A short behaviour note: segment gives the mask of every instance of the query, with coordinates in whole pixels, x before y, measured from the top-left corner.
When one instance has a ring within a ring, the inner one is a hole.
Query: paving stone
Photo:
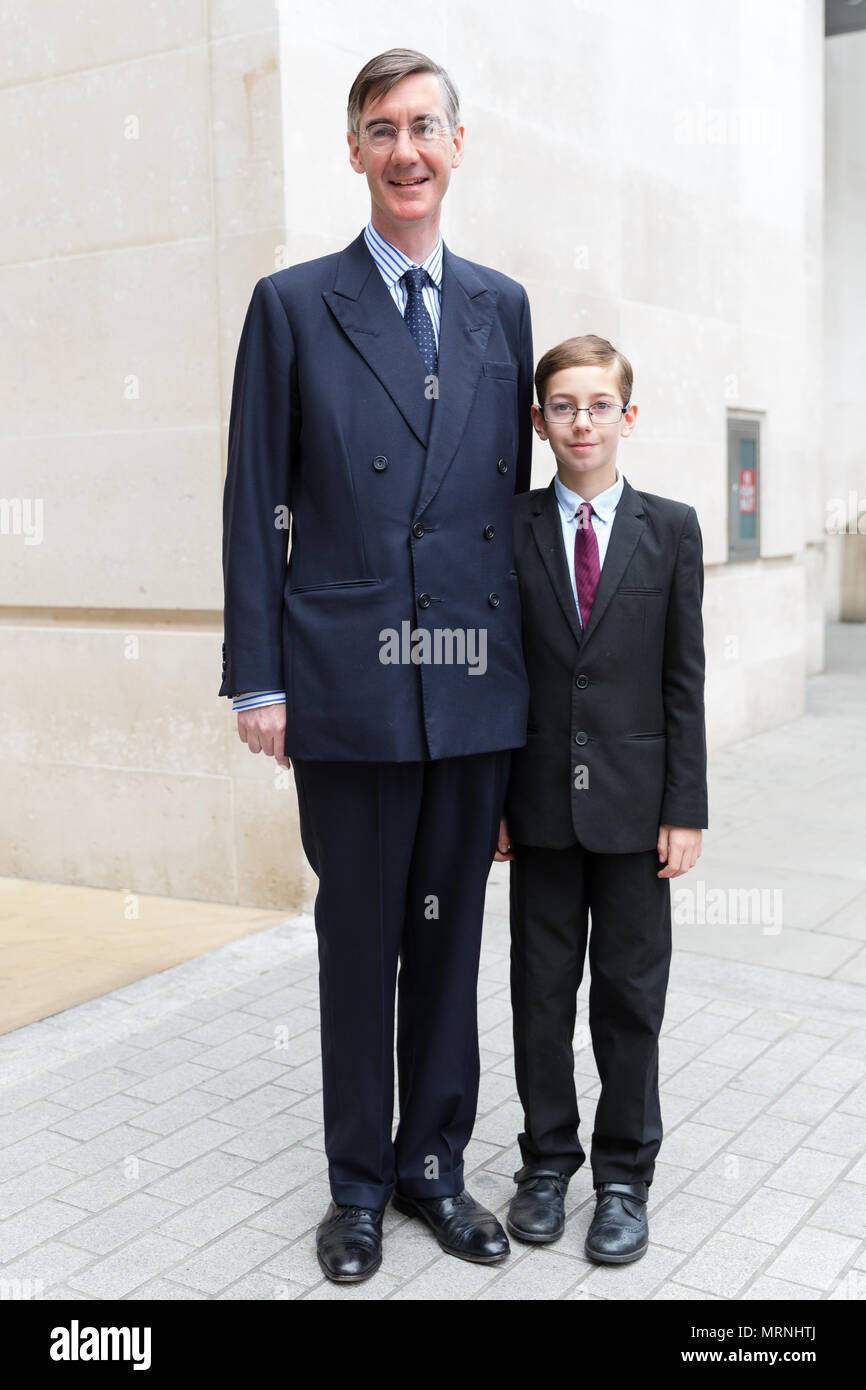
[[[685,1191],[731,1205],[738,1205],[773,1168],[771,1163],[738,1154],[733,1150],[727,1150],[713,1157],[711,1161],[688,1181]]]
[[[819,1289],[811,1289],[802,1285],[798,1285],[763,1274],[740,1296],[741,1300],[748,1301],[774,1300],[778,1301],[815,1300],[823,1298]]]
[[[268,1204],[269,1199],[259,1194],[243,1190],[236,1186],[226,1186],[218,1189],[194,1204],[172,1214],[162,1221],[161,1230],[164,1234],[193,1246],[203,1245],[221,1235],[231,1228],[241,1224]]]
[[[39,1244],[27,1250],[17,1258],[5,1262],[0,1269],[0,1279],[10,1281],[16,1280],[33,1285],[40,1281],[46,1290],[56,1283],[64,1280],[72,1273],[92,1262],[94,1256],[90,1252],[67,1245],[57,1240],[44,1240]]]
[[[745,1285],[775,1251],[772,1245],[761,1243],[726,1232],[716,1232],[704,1244],[677,1272],[677,1281],[728,1299],[737,1298]]]
[[[66,1243],[98,1255],[107,1254],[133,1238],[158,1225],[177,1211],[176,1204],[142,1193],[134,1193],[101,1212],[87,1219],[79,1211],[79,1224],[63,1234]]]
[[[69,1201],[68,1189],[73,1177],[67,1170],[50,1164],[42,1164],[21,1173],[5,1181],[0,1189],[0,1221],[4,1220],[45,1197],[52,1196],[64,1188],[63,1201]]]
[[[812,1126],[832,1109],[839,1099],[838,1093],[799,1081],[793,1085],[777,1100],[768,1107],[768,1115],[789,1119]]]
[[[47,1198],[0,1223],[0,1249],[4,1263],[13,1260],[22,1253],[66,1230],[83,1219],[83,1214],[80,1209],[53,1198]]]
[[[674,1074],[666,1078],[664,1082],[665,1093],[701,1100],[712,1094],[727,1083],[735,1073],[732,1068],[710,1064],[700,1058],[685,1065]]]
[[[649,1298],[668,1278],[673,1270],[682,1263],[683,1255],[680,1251],[664,1248],[663,1242],[658,1242],[652,1226],[649,1246],[645,1255],[639,1260],[624,1265],[612,1266],[591,1263],[589,1273],[584,1275],[579,1286],[582,1291],[602,1298],[644,1300]]]
[[[242,1177],[251,1173],[255,1166],[250,1160],[219,1150],[211,1150],[176,1171],[169,1172],[149,1184],[149,1190],[155,1195],[180,1203],[192,1203],[218,1188],[231,1184],[241,1185]]]
[[[866,1186],[849,1182],[840,1182],[809,1217],[809,1225],[830,1230],[862,1239],[866,1238]]]
[[[809,1132],[809,1126],[767,1115],[759,1117],[737,1136],[736,1150],[747,1156],[780,1161],[799,1143],[804,1142]]]
[[[165,1166],[142,1161],[136,1158],[131,1161],[118,1162],[85,1177],[71,1182],[62,1192],[63,1200],[93,1213],[100,1211],[135,1192],[149,1187],[168,1172]]]
[[[671,1250],[691,1253],[729,1214],[729,1208],[721,1203],[683,1191],[672,1197],[653,1216],[650,1232],[650,1239]]]
[[[724,1086],[702,1106],[693,1112],[692,1118],[695,1122],[737,1132],[752,1122],[767,1106],[767,1098],[756,1093],[739,1090],[731,1086]]]
[[[478,1296],[478,1301],[498,1301],[559,1299],[581,1276],[581,1271],[570,1258],[561,1254],[550,1246],[531,1251],[515,1262],[509,1261],[509,1267],[499,1266],[500,1276],[486,1287]]]
[[[203,1117],[172,1134],[138,1150],[143,1158],[172,1167],[177,1167],[218,1146],[226,1146],[239,1134],[235,1128]]]
[[[767,1186],[806,1196],[819,1197],[835,1182],[846,1166],[846,1159],[840,1156],[819,1152],[802,1147],[794,1153],[771,1174],[765,1179]]]
[[[813,1204],[812,1199],[782,1190],[766,1188],[759,1189],[724,1222],[724,1230],[772,1245],[781,1245],[792,1231],[810,1210]]]
[[[54,1122],[53,1128],[57,1131],[84,1142],[105,1132],[120,1123],[127,1121],[141,1123],[142,1118],[149,1109],[147,1102],[135,1100],[121,1092],[82,1110],[68,1112],[66,1117]]]
[[[75,1289],[99,1299],[114,1300],[124,1298],[142,1284],[181,1260],[190,1248],[157,1233],[147,1233],[120,1250],[92,1264],[82,1272],[71,1275],[66,1282]]]
[[[699,1169],[724,1145],[730,1143],[733,1136],[730,1131],[717,1127],[686,1121],[665,1138],[665,1157],[668,1162],[687,1169]]]
[[[850,1115],[839,1110],[826,1117],[809,1135],[809,1146],[820,1151],[842,1155],[851,1158],[860,1156],[866,1149],[866,1117]]]
[[[807,1225],[798,1231],[784,1249],[767,1268],[766,1273],[774,1277],[815,1288],[829,1290],[858,1247],[858,1242],[855,1238]]]
[[[222,1301],[234,1300],[253,1301],[293,1301],[307,1291],[304,1285],[294,1284],[284,1280],[279,1280],[259,1269],[244,1277],[217,1296]]]

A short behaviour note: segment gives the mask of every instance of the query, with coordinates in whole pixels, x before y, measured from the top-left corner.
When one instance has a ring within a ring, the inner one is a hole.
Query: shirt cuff
[[[261,706],[285,702],[286,696],[284,691],[265,691],[234,695],[233,700],[233,712],[255,708]]]

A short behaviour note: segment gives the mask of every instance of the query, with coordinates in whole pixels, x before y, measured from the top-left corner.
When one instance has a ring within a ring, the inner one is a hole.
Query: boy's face
[[[616,457],[619,440],[631,434],[636,424],[637,406],[632,404],[623,415],[618,408],[624,404],[617,367],[613,364],[576,366],[562,369],[548,379],[544,405],[562,403],[579,407],[588,407],[603,403],[621,418],[613,423],[603,420],[601,411],[596,413],[591,421],[586,409],[579,410],[572,423],[565,411],[562,420],[547,420],[538,406],[532,405],[533,424],[540,438],[549,441],[557,462],[557,470],[564,485],[588,499],[616,481]]]

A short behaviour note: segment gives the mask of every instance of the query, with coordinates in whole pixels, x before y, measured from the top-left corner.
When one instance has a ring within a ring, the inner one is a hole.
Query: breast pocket
[[[512,362],[488,361],[483,361],[483,372],[485,376],[500,378],[517,381],[518,371],[517,364]]]

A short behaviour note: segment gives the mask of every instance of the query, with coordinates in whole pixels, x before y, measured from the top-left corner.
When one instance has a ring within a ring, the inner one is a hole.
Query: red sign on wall
[[[739,469],[738,509],[740,514],[750,514],[755,512],[756,504],[755,469]]]

